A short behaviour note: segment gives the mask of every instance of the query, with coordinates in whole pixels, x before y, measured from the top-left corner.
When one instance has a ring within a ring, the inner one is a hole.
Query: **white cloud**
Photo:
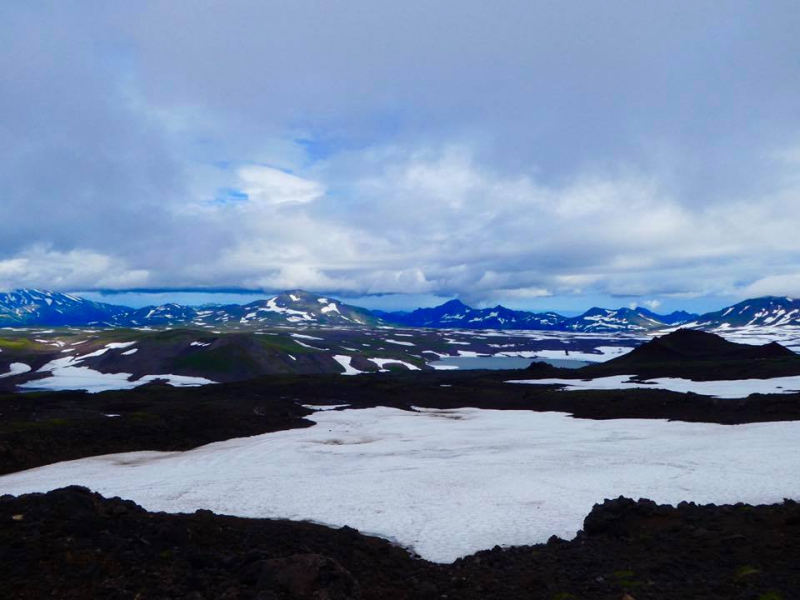
[[[800,297],[800,273],[790,273],[792,274],[775,275],[761,278],[742,288],[738,293],[742,296],[748,297],[761,296],[787,296]]]
[[[288,204],[302,204],[312,202],[323,196],[325,187],[316,182],[266,166],[249,166],[239,169],[238,174],[241,181],[241,190],[248,195],[250,201],[269,205]]]
[[[40,245],[29,248],[16,257],[0,261],[0,289],[10,289],[21,286],[63,290],[97,287],[114,288],[127,288],[147,285],[149,272],[141,269],[130,270],[120,259],[83,249],[60,252]]]
[[[662,304],[662,302],[656,299],[652,299],[650,300],[646,300],[642,302],[642,304],[652,311],[656,311]]]
[[[83,249],[69,253],[29,249],[0,263],[0,274],[5,285],[41,285],[76,288],[163,286],[211,286],[293,288],[351,293],[429,293],[461,296],[477,303],[590,293],[641,296],[741,291],[742,276],[763,280],[744,289],[751,294],[793,288],[791,276],[758,277],[767,257],[779,251],[788,262],[797,243],[795,236],[775,235],[774,223],[776,211],[788,215],[778,227],[789,227],[800,208],[789,204],[795,190],[787,188],[728,213],[722,207],[688,208],[659,177],[630,170],[593,173],[550,186],[527,174],[504,174],[477,162],[474,148],[450,145],[407,150],[399,147],[352,152],[327,160],[322,168],[294,175],[264,166],[228,170],[230,188],[249,180],[250,201],[216,205],[193,202],[172,207],[177,220],[167,223],[172,251],[151,253],[149,248],[133,263],[113,253]],[[654,310],[661,305],[657,299],[636,302]],[[761,247],[766,254],[753,256],[752,249]],[[337,195],[329,193],[334,181]],[[362,166],[353,172],[354,160]]]

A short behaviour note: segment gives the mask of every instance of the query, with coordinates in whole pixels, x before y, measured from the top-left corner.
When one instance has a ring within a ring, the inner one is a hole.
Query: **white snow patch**
[[[9,494],[44,492],[68,485],[84,485],[107,496],[129,498],[151,511],[190,512],[200,509],[244,517],[305,519],[338,527],[346,525],[397,540],[430,560],[444,562],[497,545],[519,545],[545,542],[552,535],[572,539],[594,504],[621,495],[672,504],[685,500],[701,503],[770,503],[798,497],[797,474],[800,470],[800,453],[796,452],[800,422],[775,422],[732,426],[652,420],[582,420],[560,413],[466,409],[412,412],[383,407],[359,410],[321,411],[312,416],[319,426],[224,441],[185,452],[139,452],[101,456],[47,466],[0,477],[0,489]]]
[[[403,365],[409,370],[421,370],[420,368],[408,362],[396,359],[372,358],[368,358],[368,360],[374,363],[378,366],[380,370],[385,371],[384,365],[389,364],[395,363]]]
[[[276,301],[278,297],[273,297],[267,301],[267,305],[258,309],[258,312],[273,312],[290,316],[287,317],[287,321],[294,322],[309,321],[313,321],[314,317],[310,315],[306,312],[282,307],[278,306]]]
[[[329,312],[335,312],[341,314],[336,304],[335,303],[331,303],[321,308],[321,313],[325,314]]]
[[[104,373],[85,367],[68,366],[54,370],[50,377],[30,381],[19,385],[20,388],[58,390],[74,390],[83,389],[93,393],[118,389],[131,389],[156,380],[164,380],[170,385],[178,387],[190,387],[214,383],[214,381],[205,378],[166,374],[148,375],[131,382],[132,373]]]
[[[324,341],[324,338],[301,334],[295,333],[291,333],[291,337],[302,339],[312,340],[319,341]]]
[[[105,347],[89,353],[75,358],[75,360],[82,360],[87,358],[91,358],[100,356],[106,353],[111,348]],[[44,366],[40,371],[45,370]],[[70,358],[72,357],[67,357]],[[60,360],[62,359],[57,359]]]
[[[417,345],[415,344],[410,342],[391,339],[382,340],[385,342],[404,346],[413,347]]]
[[[484,357],[491,356],[488,354],[475,352],[473,351],[457,350],[458,357],[476,358],[480,357]]]
[[[327,351],[327,349],[324,349],[312,346],[300,341],[296,339],[293,341],[300,346],[315,350],[322,351]]]
[[[363,371],[358,370],[352,367],[351,364],[352,357],[345,355],[334,355],[333,357],[345,370],[344,375],[357,375],[363,373]]]
[[[0,379],[11,377],[25,373],[29,372],[33,369],[30,366],[24,363],[14,362],[9,365],[9,371],[3,374],[0,374]]]
[[[134,348],[132,349],[121,353],[121,355],[126,356],[132,355],[136,353],[138,350],[138,348]]]
[[[635,375],[618,375],[586,380],[564,379],[559,378],[509,381],[509,383],[545,385],[564,385],[563,391],[584,390],[636,389],[660,389],[683,393],[692,392],[698,394],[728,399],[743,398],[755,393],[766,394],[786,394],[800,391],[800,376],[793,376],[763,379],[695,381],[685,379],[668,377],[637,381],[631,380]]]
[[[130,389],[158,379],[166,380],[168,384],[175,386],[193,386],[216,383],[206,378],[167,374],[147,375],[135,381],[131,381],[132,374],[123,372],[117,373],[104,373],[85,366],[79,366],[85,358],[104,354],[109,348],[105,348],[83,356],[68,356],[50,361],[38,370],[39,373],[50,372],[50,377],[29,381],[19,385],[20,388],[59,390],[69,390],[84,389],[91,393],[117,389]]]

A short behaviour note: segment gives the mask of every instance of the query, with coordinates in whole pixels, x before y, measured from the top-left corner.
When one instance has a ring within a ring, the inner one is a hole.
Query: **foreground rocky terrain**
[[[6,598],[134,598],[249,599],[523,599],[712,599],[787,600],[797,597],[800,581],[800,506],[791,501],[771,506],[700,506],[685,503],[675,508],[621,498],[595,507],[585,520],[583,530],[572,542],[553,538],[546,544],[484,551],[447,565],[428,563],[385,541],[363,535],[347,527],[336,530],[308,523],[224,517],[205,511],[182,515],[147,512],[129,501],[107,498],[73,486],[45,494],[0,497],[0,596]]]

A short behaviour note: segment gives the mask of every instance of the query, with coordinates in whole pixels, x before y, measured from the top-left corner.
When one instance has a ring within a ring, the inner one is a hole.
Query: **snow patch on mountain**
[[[400,364],[404,366],[409,370],[421,370],[420,368],[408,362],[396,359],[376,358],[368,358],[369,361],[377,365],[382,372],[388,370],[384,367],[389,364]]]
[[[361,374],[364,372],[354,368],[351,364],[352,357],[345,355],[334,355],[333,359],[341,365],[345,370],[343,375],[356,375]]]
[[[25,363],[15,362],[9,365],[9,371],[3,374],[0,374],[0,379],[11,377],[29,372],[33,369]]]

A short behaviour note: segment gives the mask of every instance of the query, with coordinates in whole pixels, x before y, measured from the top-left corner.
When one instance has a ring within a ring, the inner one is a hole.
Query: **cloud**
[[[789,296],[800,297],[800,273],[790,273],[792,274],[774,275],[759,279],[741,289],[740,294],[745,297],[764,296]]]
[[[662,302],[656,299],[652,299],[650,300],[646,300],[642,302],[643,305],[652,311],[655,311],[661,306]]]
[[[241,188],[242,192],[247,195],[250,201],[267,204],[284,204],[295,203],[304,204],[318,199],[324,195],[324,187],[318,183],[301,177],[272,168],[263,166],[249,166],[239,169],[238,175],[242,183]]]
[[[299,287],[343,293],[414,293],[464,297],[478,303],[588,294],[667,298],[792,290],[800,243],[794,229],[800,217],[800,126],[798,72],[800,14],[787,2],[754,13],[749,2],[733,0],[722,14],[715,3],[681,1],[662,4],[577,2],[559,6],[510,0],[502,11],[478,1],[379,3],[356,0],[332,11],[325,3],[305,0],[277,5],[246,0],[221,6],[147,1],[118,5],[99,4],[83,14],[59,3],[4,3],[0,9],[0,115],[0,286],[38,285],[58,288],[195,287]]]
[[[86,250],[73,250],[66,252],[61,252],[42,246],[35,246],[25,250],[12,259],[0,260],[0,289],[8,289],[18,286],[20,281],[24,281],[26,286],[48,289],[78,289],[95,287],[110,288],[127,288],[140,287],[147,284],[149,273],[145,270],[129,270],[124,263],[113,257]]]

